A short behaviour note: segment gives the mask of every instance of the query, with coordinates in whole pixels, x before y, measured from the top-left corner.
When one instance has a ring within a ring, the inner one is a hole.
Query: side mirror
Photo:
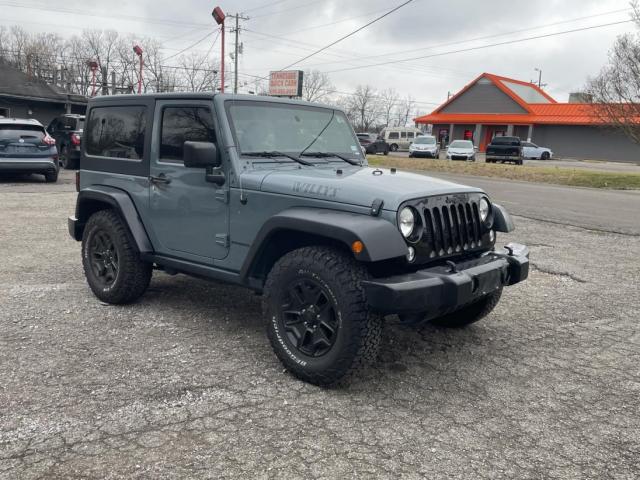
[[[185,141],[183,147],[183,159],[185,167],[190,168],[220,168],[221,162],[217,152],[217,148],[215,144],[208,142]]]

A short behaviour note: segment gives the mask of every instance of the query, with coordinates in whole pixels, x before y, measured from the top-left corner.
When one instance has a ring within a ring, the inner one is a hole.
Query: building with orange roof
[[[431,113],[415,119],[416,124],[431,125],[433,134],[440,139],[472,139],[482,153],[495,135],[513,135],[551,149],[557,157],[640,162],[640,147],[618,131],[607,127],[606,123],[598,116],[593,105],[586,103],[559,103],[535,84],[487,73],[483,73]]]

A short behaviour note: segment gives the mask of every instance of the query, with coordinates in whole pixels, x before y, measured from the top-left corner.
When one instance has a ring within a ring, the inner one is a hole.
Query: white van
[[[415,137],[425,135],[420,129],[413,127],[388,127],[383,130],[381,134],[388,144],[391,151],[408,150],[410,145],[412,144]]]

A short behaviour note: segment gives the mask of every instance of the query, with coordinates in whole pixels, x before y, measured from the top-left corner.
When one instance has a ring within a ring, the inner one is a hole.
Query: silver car
[[[8,173],[15,174],[42,174],[47,182],[57,182],[59,169],[58,160],[58,153],[55,145],[55,141],[45,130],[44,126],[36,120],[29,119],[0,118],[0,174]]]
[[[409,150],[409,157],[424,157],[439,158],[439,153],[440,151],[438,143],[435,137],[426,135],[417,137],[414,142],[410,145]]]

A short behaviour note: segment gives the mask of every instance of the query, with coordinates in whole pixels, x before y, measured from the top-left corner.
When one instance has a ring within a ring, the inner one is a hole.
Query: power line
[[[111,15],[103,13],[89,13],[71,9],[65,9],[57,7],[35,6],[26,5],[8,2],[1,2],[0,6],[5,6],[10,7],[36,10],[41,11],[47,11],[55,13],[66,13],[76,15],[105,18],[112,18],[154,24],[164,24],[183,27],[197,26],[206,27],[210,25],[202,23],[185,22],[173,20],[168,20],[138,16],[126,15]]]
[[[246,13],[251,12],[257,10],[263,9],[268,7],[272,7],[281,3],[283,3],[288,1],[290,0],[276,0],[278,1],[264,3],[259,6],[250,8],[243,11],[243,13]]]
[[[455,50],[410,58],[395,60],[361,66],[348,67],[340,69],[326,71],[323,73],[333,73],[387,65],[442,56],[473,51],[500,46],[524,42],[533,40],[546,38],[595,29],[634,22],[634,20],[627,20],[625,21],[613,22],[609,23],[563,31],[529,37],[513,40]]]
[[[451,42],[436,44],[425,47],[416,48],[408,50],[395,51],[390,53],[359,57],[352,57],[355,59],[362,60],[395,56],[399,54],[429,50],[440,47],[462,44],[482,40],[521,33],[533,30],[537,30],[563,24],[577,22],[583,20],[610,15],[618,13],[632,11],[627,8],[625,9],[620,9],[587,16],[579,17],[551,23],[526,28],[512,31],[494,34]],[[327,62],[309,65],[309,67],[314,66],[319,66],[342,62]]]
[[[366,28],[371,25],[379,21],[398,10],[405,6],[414,0],[408,0],[403,3],[395,7],[391,10],[378,17],[364,25],[331,43],[308,55],[288,65],[280,70],[285,70],[323,51],[352,36]]]
[[[301,9],[327,0],[316,0],[300,5],[286,9],[268,13],[263,14],[254,16],[251,18],[261,18],[274,15],[277,15],[291,11]]]
[[[208,32],[205,36],[198,40],[194,43],[187,47],[183,49],[177,53],[165,58],[165,61],[180,55],[185,52],[205,41],[213,32]],[[224,61],[224,59],[221,60]]]

